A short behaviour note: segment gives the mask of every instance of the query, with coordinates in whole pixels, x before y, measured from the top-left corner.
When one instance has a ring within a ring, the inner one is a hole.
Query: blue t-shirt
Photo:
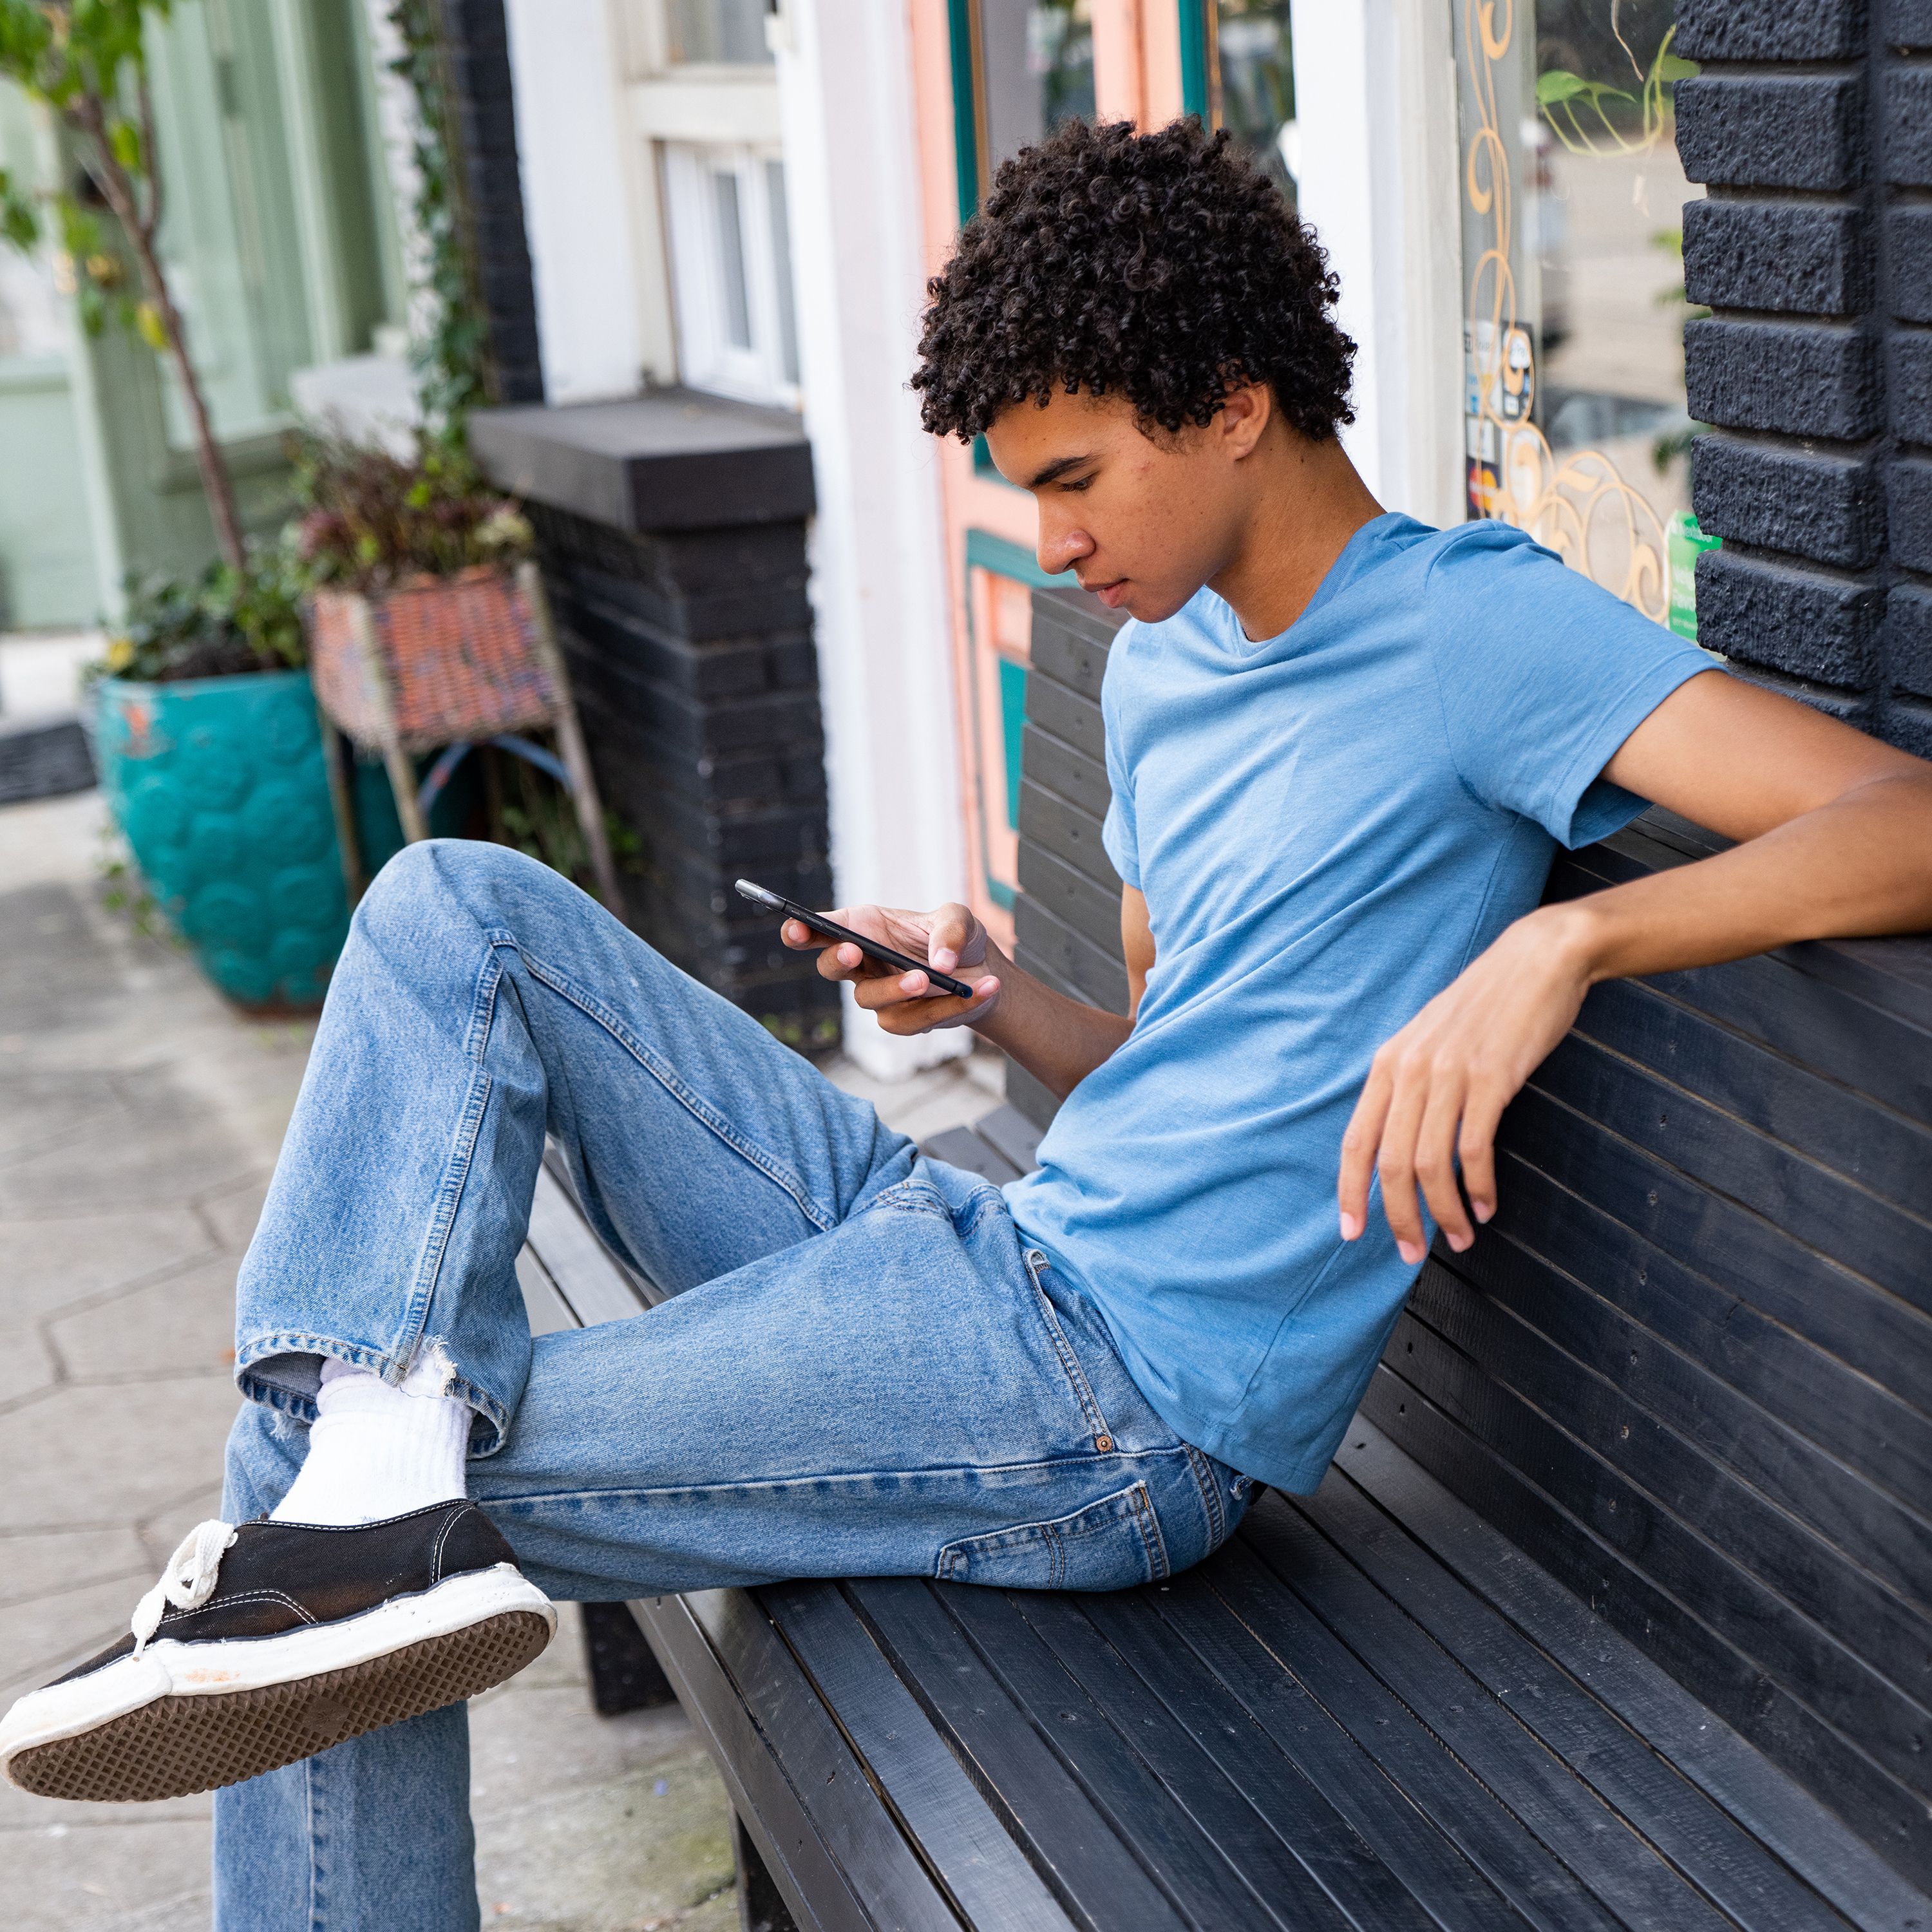
[[[1392,513],[1356,532],[1297,622],[1278,637],[1250,643],[1226,602],[1204,589],[1170,620],[1124,626],[1113,646],[1102,692],[1112,800],[1104,843],[1124,881],[1144,893],[1157,954],[1130,1036],[1069,1096],[1039,1149],[1040,1170],[1006,1190],[1018,1226],[1097,1304],[1139,1388],[1179,1435],[1243,1472],[1292,1492],[1314,1490],[1357,1406],[1412,1282],[1374,1195],[1368,1232],[1353,1244],[1340,1240],[1336,1199],[1340,1141],[1375,1052],[1513,921],[1538,904],[1556,842],[1576,847],[1622,827],[1644,802],[1599,778],[1622,741],[1670,692],[1713,662],[1508,526],[1475,523],[1440,532]]]

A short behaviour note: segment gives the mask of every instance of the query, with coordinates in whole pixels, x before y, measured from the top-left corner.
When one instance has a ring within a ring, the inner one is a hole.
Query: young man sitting
[[[1498,1204],[1491,1142],[1501,1111],[1603,977],[1690,968],[1803,938],[1932,925],[1932,770],[1841,724],[1732,677],[1508,527],[1427,528],[1374,502],[1340,448],[1351,362],[1322,256],[1272,187],[1191,123],[1147,135],[1073,125],[1006,167],[932,292],[916,382],[932,432],[986,438],[1001,472],[1038,500],[1040,560],[1130,614],[1106,673],[1109,853],[1120,874],[1132,1018],[1081,1006],[1016,970],[964,907],[837,916],[972,983],[970,1001],[827,946],[818,964],[894,1033],[970,1024],[1066,1100],[1034,1174],[1004,1190],[934,1161],[544,868],[487,844],[418,844],[387,867],[358,912],[238,1293],[238,1382],[224,1516],[190,1537],[113,1650],[14,1706],[0,1755],[27,1788],[78,1798],[155,1797],[215,1786],[218,1921],[256,1928],[473,1926],[464,1698],[518,1669],[549,1636],[554,1597],[608,1600],[782,1578],[898,1574],[1011,1587],[1119,1588],[1194,1564],[1231,1533],[1256,1480],[1302,1492],[1318,1484],[1436,1228],[1460,1251]],[[598,1233],[672,1296],[638,1319],[531,1340],[514,1270],[546,1133],[559,1142]],[[1721,856],[1582,899],[1538,908],[1552,852],[1612,832],[1652,800],[1738,842]]]

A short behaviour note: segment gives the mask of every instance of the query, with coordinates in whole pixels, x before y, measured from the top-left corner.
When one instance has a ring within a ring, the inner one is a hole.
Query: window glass
[[[662,152],[681,379],[693,386],[754,400],[796,406],[799,364],[782,159],[766,151],[732,143],[665,143]]]
[[[1218,0],[1205,14],[1210,36],[1208,74],[1210,125],[1225,128],[1292,200],[1298,163],[1288,0]]]
[[[718,255],[722,280],[723,314],[727,338],[734,345],[749,350],[752,342],[737,177],[735,171],[713,171],[712,179],[716,212]]]
[[[767,159],[764,167],[776,286],[780,359],[784,381],[796,386],[800,379],[784,163],[779,159]]]
[[[1688,514],[1688,419],[1684,405],[1682,206],[1702,191],[1686,182],[1675,149],[1673,84],[1696,69],[1672,54],[1672,0],[1537,0],[1534,10],[1499,10],[1480,0],[1454,0],[1461,133],[1468,491],[1470,514],[1496,516],[1532,530],[1571,563],[1660,620],[1695,634],[1688,613],[1672,609],[1672,554],[1701,541]]]
[[[674,64],[770,64],[773,59],[765,37],[766,0],[670,0],[668,14],[668,56]]]
[[[980,0],[978,17],[981,124],[984,134],[982,172],[982,189],[1001,162],[1040,140],[1070,118],[1094,119],[1095,106],[1090,0]]]

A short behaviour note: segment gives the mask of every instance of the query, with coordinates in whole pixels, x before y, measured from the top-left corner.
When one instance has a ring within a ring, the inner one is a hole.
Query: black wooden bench
[[[1500,1215],[1466,1256],[1432,1258],[1322,1491],[1312,1499],[1264,1495],[1222,1551],[1168,1585],[1102,1597],[982,1591],[914,1580],[853,1580],[658,1598],[628,1606],[718,1762],[740,1820],[752,1922],[838,1928],[1411,1928],[1932,1932],[1932,942],[1811,944],[1732,966],[1600,988],[1504,1121]],[[1117,886],[1098,844],[1105,785],[1096,697],[1112,625],[1081,598],[1036,596],[1022,827],[1019,956],[1030,970],[1100,1004],[1123,1006]],[[650,1297],[602,1251],[549,1174],[533,1220],[525,1286],[549,1320],[611,1318]],[[1052,1101],[1015,1069],[1006,1107],[928,1150],[1000,1180],[1027,1167]],[[1550,891],[1570,895],[1698,855],[1702,835],[1656,816],[1558,865]]]

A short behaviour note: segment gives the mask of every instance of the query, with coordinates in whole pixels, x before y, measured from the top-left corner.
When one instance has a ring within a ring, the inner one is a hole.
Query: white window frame
[[[784,212],[773,206],[769,164],[783,160],[778,147],[765,144],[668,142],[662,146],[662,161],[681,373],[688,385],[746,400],[796,410],[802,400],[796,376],[787,370],[784,302],[777,241]],[[721,177],[735,184],[748,342],[735,340],[728,296],[730,272],[717,190]]]

